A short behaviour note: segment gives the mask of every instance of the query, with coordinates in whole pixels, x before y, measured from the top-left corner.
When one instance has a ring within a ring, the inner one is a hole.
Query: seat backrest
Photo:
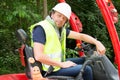
[[[36,73],[40,73],[41,71],[41,63],[36,61],[34,57],[33,51],[32,47],[28,46],[26,43],[26,42],[28,38],[27,34],[26,33],[23,29],[18,29],[16,35],[17,33],[17,37],[19,41],[20,41],[22,45],[20,49],[19,47],[19,52],[21,60],[23,66],[25,66],[25,70],[27,71],[25,71],[28,78],[31,79],[32,77],[31,68],[35,70],[36,68],[38,72]]]
[[[18,29],[16,33],[16,35],[18,39],[23,45],[24,42],[25,44],[28,38],[28,35],[26,33],[23,29]]]
[[[25,47],[24,53],[25,57],[26,71],[26,75],[29,76],[27,77],[31,79],[32,77],[31,72],[31,68],[32,68],[36,67],[40,69],[38,70],[39,72],[37,73],[41,73],[42,68],[41,70],[42,66],[41,63],[35,60],[33,53],[33,49],[27,45]]]

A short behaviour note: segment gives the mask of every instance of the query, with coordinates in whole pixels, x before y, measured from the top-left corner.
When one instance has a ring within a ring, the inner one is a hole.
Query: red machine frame
[[[119,22],[118,21],[118,15],[117,11],[112,3],[112,1],[110,0],[96,0],[96,2],[101,12],[103,17],[106,24],[106,26],[108,30],[112,43],[115,55],[115,62],[116,62],[118,67],[119,77],[120,79],[120,43],[118,35],[115,27],[115,23]],[[83,31],[82,30],[82,25],[78,17],[72,12],[70,20],[70,25],[71,23],[72,30],[79,32]],[[77,40],[76,41],[77,47],[80,43],[81,45],[81,41]],[[58,0],[58,2],[65,2],[65,0]],[[85,54],[80,52],[80,54],[79,52],[80,56],[82,56]]]

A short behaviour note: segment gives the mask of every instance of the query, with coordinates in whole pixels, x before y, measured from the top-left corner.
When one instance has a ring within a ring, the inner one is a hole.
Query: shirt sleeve
[[[70,32],[70,29],[67,28],[66,31],[66,36],[67,38]]]
[[[46,37],[44,29],[39,25],[35,26],[35,27],[33,31],[33,42],[36,42],[40,43],[45,44],[46,40]]]

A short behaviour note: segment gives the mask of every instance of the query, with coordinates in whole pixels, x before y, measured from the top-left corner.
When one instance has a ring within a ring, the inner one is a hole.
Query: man
[[[48,75],[57,75],[68,76],[72,76],[74,77],[78,75],[81,67],[84,62],[84,58],[75,58],[67,60],[66,60],[65,56],[66,38],[81,40],[86,42],[89,43],[96,45],[97,50],[102,56],[105,52],[105,48],[102,43],[90,36],[85,34],[80,33],[67,29],[65,29],[65,27],[67,23],[70,18],[71,12],[71,7],[66,3],[60,3],[58,4],[52,8],[52,12],[51,12],[50,16],[47,16],[46,19],[42,21],[31,26],[32,40],[32,44],[34,52],[35,59],[40,62],[42,63],[43,74],[44,73],[45,73],[50,65],[52,65],[54,67],[54,71]],[[91,67],[87,66],[83,75],[84,80],[93,80]]]

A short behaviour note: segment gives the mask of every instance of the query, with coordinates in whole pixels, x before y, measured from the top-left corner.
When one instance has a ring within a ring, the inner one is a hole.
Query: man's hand
[[[96,46],[97,52],[103,55],[104,53],[105,55],[106,50],[103,44],[99,41],[97,41]]]
[[[66,68],[78,65],[76,64],[71,61],[65,61],[67,62],[62,62],[61,64],[61,68]]]

